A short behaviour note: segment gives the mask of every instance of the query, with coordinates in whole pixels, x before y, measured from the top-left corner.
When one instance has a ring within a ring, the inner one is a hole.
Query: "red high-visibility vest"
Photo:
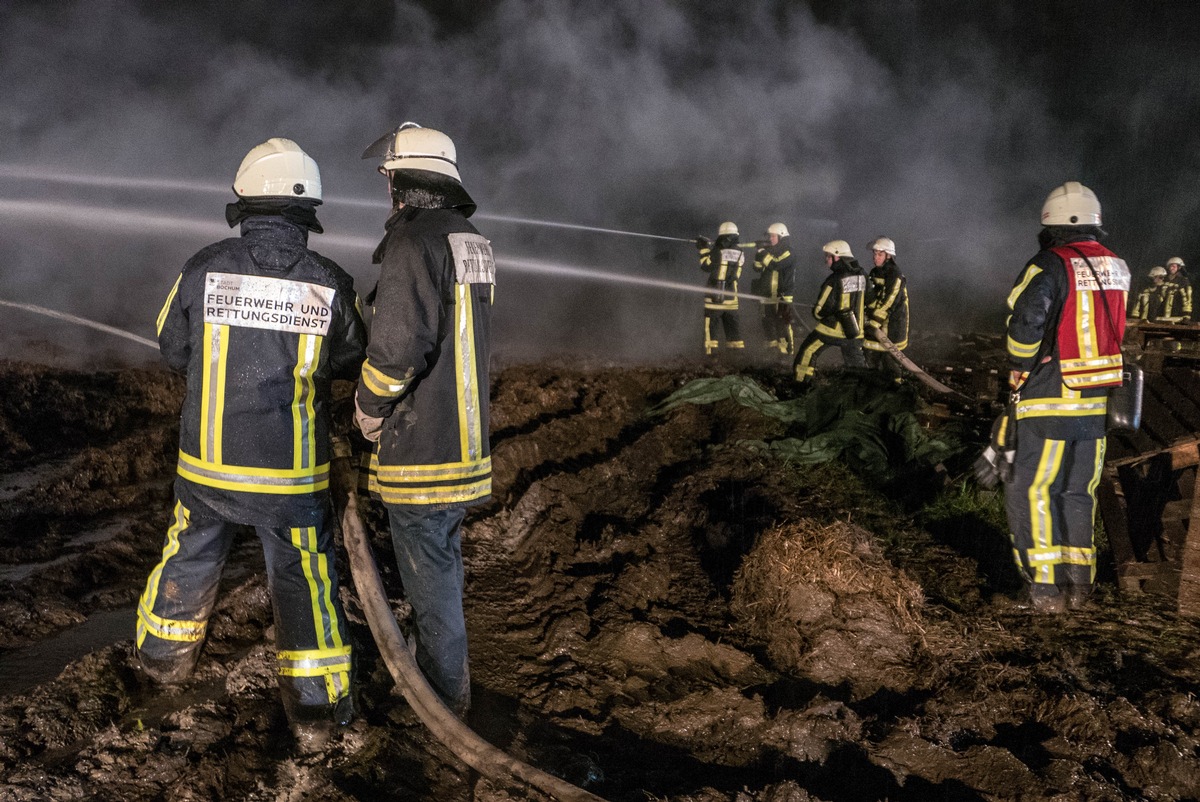
[[[1126,302],[1130,284],[1130,271],[1125,262],[1104,246],[1094,241],[1083,241],[1050,249],[1062,259],[1066,269],[1068,293],[1058,325],[1057,339],[1061,373],[1065,384],[1072,389],[1118,386],[1122,383],[1122,357],[1120,347],[1124,335]]]

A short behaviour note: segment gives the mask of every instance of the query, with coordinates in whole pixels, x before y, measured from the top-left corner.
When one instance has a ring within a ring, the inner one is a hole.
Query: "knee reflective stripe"
[[[163,640],[182,642],[196,642],[205,639],[207,621],[197,621],[175,620],[163,618],[154,614],[144,603],[139,603],[138,616],[138,645],[140,646],[148,634]]]
[[[324,678],[329,702],[335,701],[348,693],[351,667],[351,646],[345,646],[337,649],[281,651],[277,654],[279,676],[283,677]]]
[[[1096,551],[1094,548],[1072,547],[1062,547],[1061,551],[1062,555],[1062,561],[1067,564],[1090,566],[1094,565],[1096,561]]]
[[[139,600],[136,636],[136,643],[140,647],[149,633],[166,640],[198,640],[204,637],[204,622],[176,622],[167,620],[153,614],[153,606],[157,599],[163,570],[169,559],[177,554],[180,548],[179,535],[190,526],[190,511],[177,500],[173,512],[173,520],[168,532],[161,559],[148,577],[146,586]],[[199,637],[178,637],[172,635],[187,635],[189,629],[188,624],[199,627]]]
[[[1027,494],[1029,505],[1032,545],[1028,552],[1029,565],[1035,571],[1034,582],[1053,582],[1054,566],[1061,561],[1061,551],[1056,542],[1058,535],[1055,531],[1049,489],[1059,474],[1065,446],[1063,441],[1045,440],[1034,477]]]
[[[727,343],[727,347],[731,349],[745,349],[744,341],[738,340],[736,341],[731,341]]]
[[[340,648],[344,645],[331,593],[333,584],[330,578],[327,556],[317,550],[317,529],[313,527],[291,528],[292,543],[301,553],[300,562],[308,584],[311,612],[316,642],[321,649]],[[327,620],[329,625],[329,635],[327,639],[325,624]]]

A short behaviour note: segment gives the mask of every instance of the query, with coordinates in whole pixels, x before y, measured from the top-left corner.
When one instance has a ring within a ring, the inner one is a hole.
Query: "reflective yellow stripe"
[[[1019,358],[1029,358],[1036,355],[1041,345],[1041,340],[1031,344],[1025,344],[1018,342],[1010,336],[1007,337],[1007,350],[1010,355]]]
[[[1014,287],[1007,299],[1007,305],[1010,310],[1015,309],[1015,304],[1017,300],[1026,288],[1032,279],[1043,271],[1038,265],[1030,265],[1020,282]]]
[[[374,489],[385,503],[410,504],[439,504],[465,502],[488,496],[491,492],[491,477],[474,483],[448,487],[398,487],[390,485],[377,484]]]
[[[1027,552],[1028,562],[1035,572],[1034,582],[1053,583],[1053,566],[1061,560],[1061,552],[1054,542],[1055,536],[1049,490],[1060,470],[1065,445],[1063,441],[1045,440],[1033,480],[1027,492],[1033,546]]]
[[[141,646],[149,629],[154,629],[156,636],[159,629],[167,629],[158,625],[162,620],[153,615],[151,611],[157,598],[163,569],[170,558],[179,552],[179,536],[190,524],[190,511],[177,500],[173,512],[173,521],[167,532],[167,536],[160,561],[152,571],[139,601],[137,633],[137,646]]]
[[[1089,399],[1085,401],[1076,399],[1037,399],[1029,401],[1020,401],[1017,405],[1017,419],[1023,419],[1037,417],[1065,417],[1095,415],[1104,414],[1107,409],[1107,398],[1101,397],[1094,399]]]
[[[426,465],[398,466],[379,466],[376,460],[376,472],[381,481],[393,483],[406,482],[420,482],[424,483],[457,479],[470,479],[491,473],[492,464],[490,456],[477,461]]]
[[[364,361],[361,371],[361,381],[375,396],[382,398],[393,398],[398,397],[402,394],[409,383],[408,379],[396,379],[375,368],[369,361]]]
[[[284,650],[277,653],[279,675],[299,677],[315,677],[328,675],[337,672],[349,672],[351,665],[351,647],[347,645],[338,647],[309,650]]]
[[[162,329],[168,316],[170,307],[177,294],[182,277],[182,272],[177,278],[164,303],[157,318],[156,327],[156,334],[161,335]]]
[[[200,450],[202,459],[219,464],[222,458],[223,415],[229,341],[229,326],[204,323],[203,349],[204,363],[201,398]]]
[[[480,409],[480,393],[476,368],[476,355],[474,335],[474,308],[469,285],[459,284],[457,288],[456,310],[455,365],[460,443],[460,456],[465,462],[480,459],[483,451],[482,415]]]
[[[223,489],[250,492],[291,495],[310,493],[328,488],[329,463],[297,469],[280,469],[225,465],[200,459],[180,451],[176,470],[180,476],[198,484]]]
[[[343,644],[331,595],[332,584],[329,574],[327,556],[319,551],[317,545],[317,527],[291,528],[292,545],[300,552],[300,562],[309,587],[309,594],[315,638],[320,649],[341,648]],[[324,623],[327,619],[330,624],[330,637],[332,641],[327,640]]]
[[[305,334],[299,336],[298,343],[297,361],[293,371],[294,383],[292,408],[293,424],[293,467],[298,470],[310,466],[315,458],[316,441],[315,424],[315,405],[316,389],[312,374],[319,361],[323,337]]]

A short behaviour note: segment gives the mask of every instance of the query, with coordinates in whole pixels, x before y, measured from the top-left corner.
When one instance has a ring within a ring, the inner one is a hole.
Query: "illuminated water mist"
[[[200,221],[184,216],[153,214],[132,209],[74,202],[0,200],[0,215],[30,219],[38,222],[86,228],[98,228],[106,231],[119,230],[137,233],[181,237],[203,236],[210,240],[233,235],[224,223]],[[519,272],[546,274],[696,293],[706,292],[703,286],[610,272],[599,269],[565,265],[548,261],[515,257],[498,257],[497,266]],[[378,245],[378,238],[365,236],[320,234],[313,238],[312,245],[319,248],[329,246],[361,251],[372,251]]]
[[[158,350],[159,344],[155,341],[118,328],[80,317],[35,305],[12,302],[0,299],[0,306],[22,310],[83,326],[124,338]]]
[[[112,188],[197,192],[229,196],[233,192],[230,185],[201,180],[119,176],[81,173],[65,173],[61,170],[32,165],[0,164],[0,177],[54,183]],[[570,230],[611,235],[691,243],[693,239],[549,220],[483,212],[478,212],[472,216],[476,219],[509,224]],[[375,199],[332,196],[325,197],[326,204],[383,209],[387,209],[387,201],[383,193]],[[837,227],[837,221],[820,218],[804,218],[793,225],[817,227]]]

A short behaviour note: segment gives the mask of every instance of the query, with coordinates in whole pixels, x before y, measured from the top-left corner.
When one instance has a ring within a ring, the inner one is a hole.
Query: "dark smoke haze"
[[[496,3],[274,1],[207,4],[121,0],[46,3],[9,0],[0,9],[0,164],[39,167],[60,178],[84,173],[194,181],[198,189],[134,190],[0,176],[0,298],[60,309],[151,337],[160,304],[186,258],[221,234],[225,197],[200,185],[228,185],[245,151],[272,135],[293,138],[319,162],[328,199],[320,214],[328,233],[311,241],[355,276],[361,295],[375,282],[369,247],[347,247],[333,237],[376,239],[387,214],[383,180],[359,155],[365,146],[405,119],[440,128],[455,138],[464,181],[484,212],[679,237],[712,234],[723,219],[736,221],[748,240],[777,220],[788,224],[801,262],[796,301],[809,304],[825,272],[818,248],[828,239],[845,238],[868,265],[865,243],[880,233],[894,238],[911,285],[916,327],[998,330],[1009,285],[1034,249],[1039,207],[1048,190],[1070,178],[1091,185],[1103,201],[1110,243],[1140,275],[1173,254],[1200,261],[1197,234],[1197,14],[1194,4],[869,2],[608,2],[513,0]],[[699,355],[702,338],[700,295],[502,269],[497,295],[497,353],[518,360],[566,353],[623,361]],[[691,245],[479,220],[500,258],[530,259],[701,285]],[[154,359],[128,343],[6,310],[0,356],[34,338],[53,356],[69,352]],[[139,226],[144,215],[185,217],[214,230]],[[76,209],[16,212],[4,200],[76,204]],[[742,321],[752,339],[757,333],[757,304],[745,303]],[[378,198],[378,207],[338,204],[337,198]],[[127,211],[125,225],[111,223],[112,207]]]

